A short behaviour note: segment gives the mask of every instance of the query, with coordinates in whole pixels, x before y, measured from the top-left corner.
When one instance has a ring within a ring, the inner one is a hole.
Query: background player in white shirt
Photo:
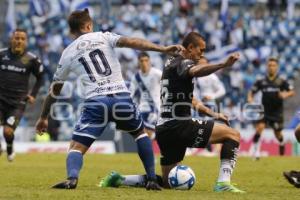
[[[151,141],[145,132],[143,122],[130,97],[130,93],[125,85],[124,81],[121,74],[121,67],[114,50],[115,47],[125,47],[134,48],[140,50],[147,50],[173,54],[183,49],[182,45],[175,45],[166,47],[157,45],[142,39],[123,37],[111,33],[93,32],[93,23],[91,18],[87,9],[83,11],[76,11],[72,12],[68,19],[70,30],[75,39],[63,52],[56,72],[54,78],[51,89],[44,103],[41,115],[36,125],[37,133],[42,134],[47,130],[48,122],[47,118],[52,104],[56,101],[55,97],[59,95],[65,80],[70,72],[75,73],[81,80],[86,92],[86,98],[80,118],[77,123],[74,130],[67,158],[67,180],[53,186],[53,188],[64,189],[75,189],[77,185],[79,173],[82,167],[83,161],[83,156],[95,139],[101,135],[108,122],[112,121],[116,122],[117,128],[127,131],[134,137],[138,148],[138,153],[143,163],[148,178],[147,189],[155,190],[159,190],[160,188],[156,181],[154,158]]]
[[[222,98],[225,94],[226,93],[224,85],[220,80],[216,74],[212,74],[203,77],[199,77],[195,79],[195,84],[194,95],[196,98],[202,100],[205,104],[205,102],[209,102],[216,103],[215,101],[218,99]],[[199,60],[198,64],[208,64],[208,62],[207,58],[203,57]]]
[[[134,76],[131,80],[130,87],[131,96],[134,102],[138,104],[138,107],[141,113],[142,119],[143,117],[145,127],[145,131],[152,140],[155,136],[155,126],[158,119],[158,115],[160,106],[160,84],[162,73],[162,71],[158,69],[152,67],[151,64],[149,55],[145,52],[141,52],[138,57],[139,66],[139,70]]]

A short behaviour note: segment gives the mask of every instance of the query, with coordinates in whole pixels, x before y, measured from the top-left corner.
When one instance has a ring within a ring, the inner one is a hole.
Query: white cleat
[[[12,162],[14,159],[16,155],[13,151],[13,153],[9,155],[7,155],[7,160],[10,162]]]

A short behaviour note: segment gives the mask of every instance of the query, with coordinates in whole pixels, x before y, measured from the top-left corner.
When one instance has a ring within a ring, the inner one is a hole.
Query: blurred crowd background
[[[96,31],[111,31],[121,35],[145,38],[159,44],[166,45],[180,43],[184,35],[191,31],[196,31],[202,34],[207,42],[206,56],[210,62],[222,61],[230,52],[239,51],[241,55],[240,61],[231,69],[219,72],[218,76],[224,84],[226,89],[226,94],[221,100],[225,111],[233,115],[239,115],[240,109],[246,101],[246,95],[257,77],[263,76],[266,71],[266,59],[271,56],[279,58],[280,74],[285,77],[295,85],[298,94],[286,103],[286,127],[293,128],[298,121],[297,115],[299,94],[298,89],[300,83],[297,79],[299,75],[300,47],[300,0],[152,0],[6,0],[0,0],[0,32],[1,36],[0,47],[7,47],[9,39],[9,33],[16,27],[27,29],[29,37],[29,50],[40,56],[46,70],[45,83],[40,92],[37,104],[33,106],[28,106],[27,111],[20,126],[33,126],[41,108],[41,103],[47,92],[62,51],[71,41],[68,34],[67,16],[72,11],[78,9],[89,8],[95,22]],[[118,56],[122,66],[124,78],[129,81],[132,76],[137,70],[137,52],[130,49],[118,49]],[[70,119],[61,121],[51,120],[52,140],[68,139],[75,121]],[[166,56],[158,53],[150,52],[152,66],[162,70]],[[79,90],[71,86],[65,89],[66,93],[72,91],[72,98],[66,100],[76,108],[81,101]],[[67,118],[70,111],[68,107],[61,106],[55,110],[58,117]],[[252,125],[242,120],[235,120],[232,126],[246,127]],[[70,81],[76,81],[76,77],[70,77]]]

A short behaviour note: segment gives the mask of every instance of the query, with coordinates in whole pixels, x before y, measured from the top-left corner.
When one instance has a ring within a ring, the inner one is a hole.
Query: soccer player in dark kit
[[[251,90],[248,94],[248,102],[251,103],[253,102],[253,95],[259,91],[263,92],[262,93],[262,104],[264,107],[264,114],[263,118],[255,122],[255,126],[256,132],[253,139],[254,146],[253,150],[253,156],[257,161],[260,157],[260,144],[259,140],[262,133],[266,125],[270,126],[274,131],[275,136],[280,144],[279,147],[279,154],[284,156],[284,144],[282,132],[284,120],[283,115],[283,101],[288,98],[294,95],[295,93],[292,86],[284,79],[279,76],[278,71],[278,60],[275,58],[269,58],[267,64],[267,75],[263,78],[256,81],[253,86]]]
[[[224,115],[220,113],[215,113],[193,97],[193,78],[208,75],[220,69],[232,66],[239,58],[239,54],[235,53],[229,56],[226,61],[216,64],[207,64],[205,65],[197,64],[199,59],[203,56],[206,44],[202,36],[195,32],[190,32],[183,40],[182,44],[185,48],[181,55],[171,57],[166,61],[161,82],[161,113],[156,128],[156,137],[161,153],[162,184],[165,188],[169,188],[168,181],[168,175],[171,169],[180,163],[184,158],[187,147],[200,148],[204,148],[209,144],[214,144],[218,143],[223,144],[220,156],[221,161],[218,179],[214,187],[214,192],[224,192],[245,193],[231,184],[231,176],[233,172],[237,158],[237,154],[239,147],[240,133],[228,126],[228,118]],[[122,176],[115,172],[113,172],[101,181],[100,187],[116,187],[120,185],[132,185],[136,186],[143,185],[146,180],[143,176]],[[191,118],[191,108],[196,110],[224,123],[215,123],[214,120],[202,120]]]
[[[43,66],[37,56],[26,50],[27,46],[27,34],[25,30],[20,29],[16,29],[12,35],[9,48],[1,49],[0,52],[0,125],[3,126],[3,132],[7,147],[6,148],[8,161],[13,161],[15,154],[13,148],[14,132],[23,114],[27,102],[31,104],[35,103],[35,98],[43,81]],[[36,78],[35,84],[29,93],[29,80],[32,73]]]

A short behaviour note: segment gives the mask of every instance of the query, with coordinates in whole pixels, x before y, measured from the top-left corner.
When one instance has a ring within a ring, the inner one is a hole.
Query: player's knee
[[[3,131],[4,137],[12,137],[14,132],[14,129],[10,127],[6,126],[4,126],[4,130]]]
[[[229,139],[235,140],[236,142],[240,142],[240,132],[234,129],[232,129],[230,130]]]
[[[264,127],[259,125],[259,126],[256,127],[256,133],[261,134],[263,131]]]
[[[147,135],[148,137],[148,135],[145,131],[144,129],[141,129],[131,132],[128,133],[135,139],[142,135],[146,133]]]
[[[72,140],[70,144],[69,151],[78,151],[82,153],[84,155],[89,148],[89,146],[87,146],[83,144],[82,144],[79,142]]]
[[[281,131],[275,131],[275,137],[279,140],[281,140],[283,136],[282,135]]]

